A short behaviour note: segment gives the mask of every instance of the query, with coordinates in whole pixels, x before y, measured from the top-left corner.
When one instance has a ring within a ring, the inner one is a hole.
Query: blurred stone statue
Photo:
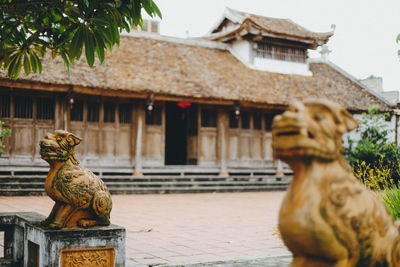
[[[294,172],[294,178],[283,201],[279,216],[279,227],[283,241],[293,254],[292,267],[333,266],[337,267],[364,266],[400,266],[400,242],[399,229],[384,206],[374,193],[368,189],[353,176],[352,171],[343,155],[342,136],[345,132],[355,129],[358,123],[351,114],[338,104],[325,100],[318,100],[291,104],[286,112],[275,117],[272,131],[274,152],[276,157],[288,163]]]
[[[58,130],[51,134],[47,134],[40,142],[40,154],[42,158],[49,163],[50,169],[45,184],[45,190],[49,197],[56,202],[49,216],[41,223],[51,228],[76,227],[105,226],[110,224],[110,214],[112,206],[111,196],[103,181],[93,174],[92,172],[81,166],[75,156],[74,147],[80,143],[81,139],[74,135],[65,131]]]

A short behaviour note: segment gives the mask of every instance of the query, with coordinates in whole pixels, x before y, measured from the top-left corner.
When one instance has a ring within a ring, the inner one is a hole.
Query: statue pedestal
[[[71,266],[70,263],[78,264],[80,266],[112,266],[121,267],[125,266],[125,239],[126,233],[123,227],[112,225],[105,227],[53,230],[40,226],[39,222],[46,218],[36,213],[23,213],[0,213],[0,231],[4,231],[4,263],[12,262],[16,266],[43,267],[46,266],[56,267]],[[0,266],[2,266],[2,259],[0,259]]]

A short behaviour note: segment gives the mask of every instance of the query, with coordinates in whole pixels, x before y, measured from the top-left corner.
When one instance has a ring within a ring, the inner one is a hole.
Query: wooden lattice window
[[[111,122],[111,123],[115,122],[115,104],[113,103],[104,103],[104,122]]]
[[[77,100],[76,102],[75,100],[71,110],[70,111],[70,117],[71,121],[83,121],[83,110],[84,104],[83,106],[83,101],[81,101]]]
[[[204,127],[216,127],[217,125],[217,111],[213,109],[202,109],[201,116],[201,126]]]
[[[229,115],[229,127],[232,128],[238,128],[239,124],[239,117],[235,115],[235,112],[233,111],[231,111]]]
[[[11,117],[10,116],[10,96],[8,95],[0,95],[0,117],[7,118]]]
[[[162,116],[162,110],[160,106],[153,106],[153,110],[151,111],[146,110],[146,124],[149,125],[161,125],[162,123],[161,114]]]
[[[95,102],[88,102],[87,107],[87,121],[90,122],[98,122],[99,120],[99,113],[100,107],[99,103]]]
[[[33,98],[29,96],[15,96],[14,99],[14,116],[15,118],[28,119],[32,119],[33,115],[32,106],[33,108]]]
[[[265,130],[267,131],[271,131],[272,129],[272,123],[274,115],[275,114],[266,114],[264,115],[265,125]]]
[[[36,119],[39,120],[54,120],[55,103],[54,98],[37,98],[37,103],[36,108],[37,106],[36,115]]]
[[[254,114],[253,112],[253,128],[256,130],[261,130],[262,128],[262,117],[260,113],[259,112],[255,112]]]
[[[298,62],[302,62],[302,63],[306,62],[307,58],[307,50],[303,48],[293,47],[264,43],[257,43],[255,48],[256,54],[257,57],[273,59],[288,61]]]
[[[242,112],[241,115],[241,128],[244,129],[250,129],[250,113],[248,112]]]
[[[119,122],[123,124],[127,124],[131,123],[131,113],[132,113],[131,109],[131,105],[129,104],[120,104],[119,107]]]

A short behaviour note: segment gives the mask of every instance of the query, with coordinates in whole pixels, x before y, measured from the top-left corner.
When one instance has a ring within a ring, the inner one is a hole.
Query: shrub
[[[6,147],[3,144],[3,139],[5,136],[9,136],[11,134],[11,130],[6,128],[1,127],[5,124],[1,121],[0,122],[0,157],[3,154],[4,150],[2,150]]]
[[[353,173],[356,178],[361,182],[365,184],[368,188],[372,190],[377,191],[381,190],[385,188],[389,188],[395,185],[394,180],[390,177],[392,177],[392,170],[387,166],[383,164],[383,158],[381,158],[375,166],[372,166],[363,161],[361,163],[357,160],[353,167]]]
[[[379,168],[385,167],[385,170],[390,172],[385,174],[386,178],[394,180],[389,184],[398,184],[400,181],[399,165],[400,161],[400,148],[394,144],[389,142],[388,137],[391,132],[387,123],[386,124],[386,119],[390,114],[379,114],[377,107],[372,106],[368,109],[368,113],[363,113],[359,128],[356,130],[360,135],[361,139],[357,141],[349,139],[348,141],[349,145],[345,152],[346,157],[356,173],[362,170],[368,166],[368,172],[373,172],[371,177],[368,178],[363,174],[361,181],[369,181],[374,178],[381,178],[376,172]],[[360,166],[362,165],[364,161],[365,166]],[[386,183],[378,182],[383,185]],[[371,185],[366,186],[371,187]]]
[[[395,185],[390,188],[385,188],[385,189],[380,195],[381,199],[388,210],[392,216],[394,220],[396,220],[400,219],[400,188],[397,186],[399,185]]]

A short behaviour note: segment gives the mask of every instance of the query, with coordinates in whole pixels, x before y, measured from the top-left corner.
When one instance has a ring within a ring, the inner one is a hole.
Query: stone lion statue
[[[47,134],[40,142],[40,154],[42,158],[49,163],[50,169],[45,184],[45,190],[49,197],[56,202],[49,216],[41,223],[51,228],[76,227],[105,226],[110,224],[110,214],[112,207],[112,203],[110,194],[103,181],[93,174],[92,172],[81,166],[75,156],[74,147],[80,143],[81,139],[73,134],[65,131],[58,130],[51,134]]]
[[[326,100],[312,100],[302,103],[292,103],[286,112],[274,118],[272,131],[274,152],[276,157],[288,163],[294,172],[294,177],[281,206],[279,217],[279,227],[283,241],[293,254],[292,267],[333,266],[337,267],[364,266],[400,266],[400,242],[399,229],[385,207],[373,192],[369,190],[354,177],[351,169],[343,155],[342,137],[344,133],[356,128],[359,123],[344,108],[337,104]]]

